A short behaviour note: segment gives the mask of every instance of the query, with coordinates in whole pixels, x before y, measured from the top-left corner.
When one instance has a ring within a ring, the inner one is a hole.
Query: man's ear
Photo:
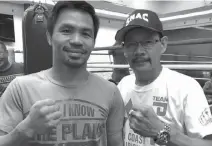
[[[162,54],[166,51],[168,44],[168,37],[167,36],[163,36],[161,39],[161,44],[162,48],[161,53]]]
[[[46,34],[47,40],[49,45],[52,46],[52,38],[49,32],[47,31],[46,30]]]

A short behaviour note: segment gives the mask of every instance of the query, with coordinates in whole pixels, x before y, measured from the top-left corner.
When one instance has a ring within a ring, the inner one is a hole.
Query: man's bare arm
[[[137,107],[135,106],[133,110],[133,111],[130,112],[130,126],[134,131],[142,136],[148,137],[152,137],[154,138],[160,130],[164,128],[164,126],[163,122],[161,122],[155,113],[152,107],[144,105]],[[170,142],[168,145],[169,146],[174,146],[172,145],[179,146],[212,146],[212,144],[211,136],[207,136],[205,139],[195,138],[190,137],[186,135],[177,129],[176,130],[175,125],[169,125],[171,126],[171,130],[170,137],[171,137]],[[143,126],[146,124],[148,126]],[[209,129],[211,128],[209,127],[208,127]]]
[[[6,132],[0,131],[0,146],[21,146],[21,143],[29,138],[27,135],[28,132],[31,132],[27,130],[24,125],[24,121],[20,123],[19,122],[19,126],[18,124],[17,127],[9,133],[7,134]]]
[[[108,138],[108,146],[123,146],[124,145],[123,134],[124,133],[120,132],[114,135],[109,135]]]
[[[122,99],[121,95],[117,87],[116,90],[114,93],[112,107],[110,110],[109,116],[107,120],[107,141],[108,141],[107,145],[110,146],[122,146],[124,145],[123,140],[123,135],[124,111],[124,103]]]
[[[185,135],[184,134],[173,129],[172,128],[171,137],[171,143],[173,143],[179,146],[212,146],[212,142],[211,138],[212,136],[207,136],[210,137],[210,138],[201,139],[188,137],[189,136]]]
[[[59,110],[59,106],[56,106],[54,101],[50,99],[44,99],[46,100],[42,100],[38,101],[31,107],[29,115],[22,121],[9,133],[0,137],[0,146],[21,146],[20,144],[25,140],[32,138],[35,133],[40,134],[46,133],[49,128],[52,128],[56,126],[59,122],[62,115],[62,114]]]

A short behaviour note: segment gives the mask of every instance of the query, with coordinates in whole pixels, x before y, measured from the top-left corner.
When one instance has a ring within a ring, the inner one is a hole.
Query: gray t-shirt
[[[48,98],[55,99],[60,107],[60,109],[63,114],[62,118],[58,126],[52,129],[47,133],[43,135],[35,135],[34,138],[22,144],[22,146],[94,146],[107,146],[107,136],[110,135],[118,134],[122,133],[124,112],[124,105],[118,88],[113,84],[95,75],[90,74],[87,82],[79,86],[65,87],[57,84],[46,76],[46,70],[41,72],[21,77],[18,77],[12,81],[2,96],[0,104],[0,130],[4,131],[8,133],[20,123],[28,114],[31,107],[36,101]]]

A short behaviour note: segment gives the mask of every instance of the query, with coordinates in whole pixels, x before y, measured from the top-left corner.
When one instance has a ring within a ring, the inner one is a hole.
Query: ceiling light
[[[196,12],[187,14],[172,16],[168,17],[160,18],[161,21],[166,21],[178,19],[186,18],[190,17],[199,16],[203,15],[210,14],[212,13],[212,10],[208,10],[206,11]]]
[[[129,16],[127,14],[121,13],[110,11],[105,10],[101,9],[95,9],[96,13],[99,14],[109,15],[114,16],[120,17],[125,19]]]

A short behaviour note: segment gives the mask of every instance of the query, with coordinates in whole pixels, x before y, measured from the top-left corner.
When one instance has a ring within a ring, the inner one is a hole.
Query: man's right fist
[[[32,137],[35,134],[43,134],[51,128],[56,127],[59,122],[62,115],[62,114],[59,110],[59,106],[56,105],[54,100],[48,99],[44,99],[46,100],[41,100],[36,102],[31,108],[29,114],[24,121],[23,121],[25,125],[24,127],[27,129],[28,133],[27,132],[28,137]]]

